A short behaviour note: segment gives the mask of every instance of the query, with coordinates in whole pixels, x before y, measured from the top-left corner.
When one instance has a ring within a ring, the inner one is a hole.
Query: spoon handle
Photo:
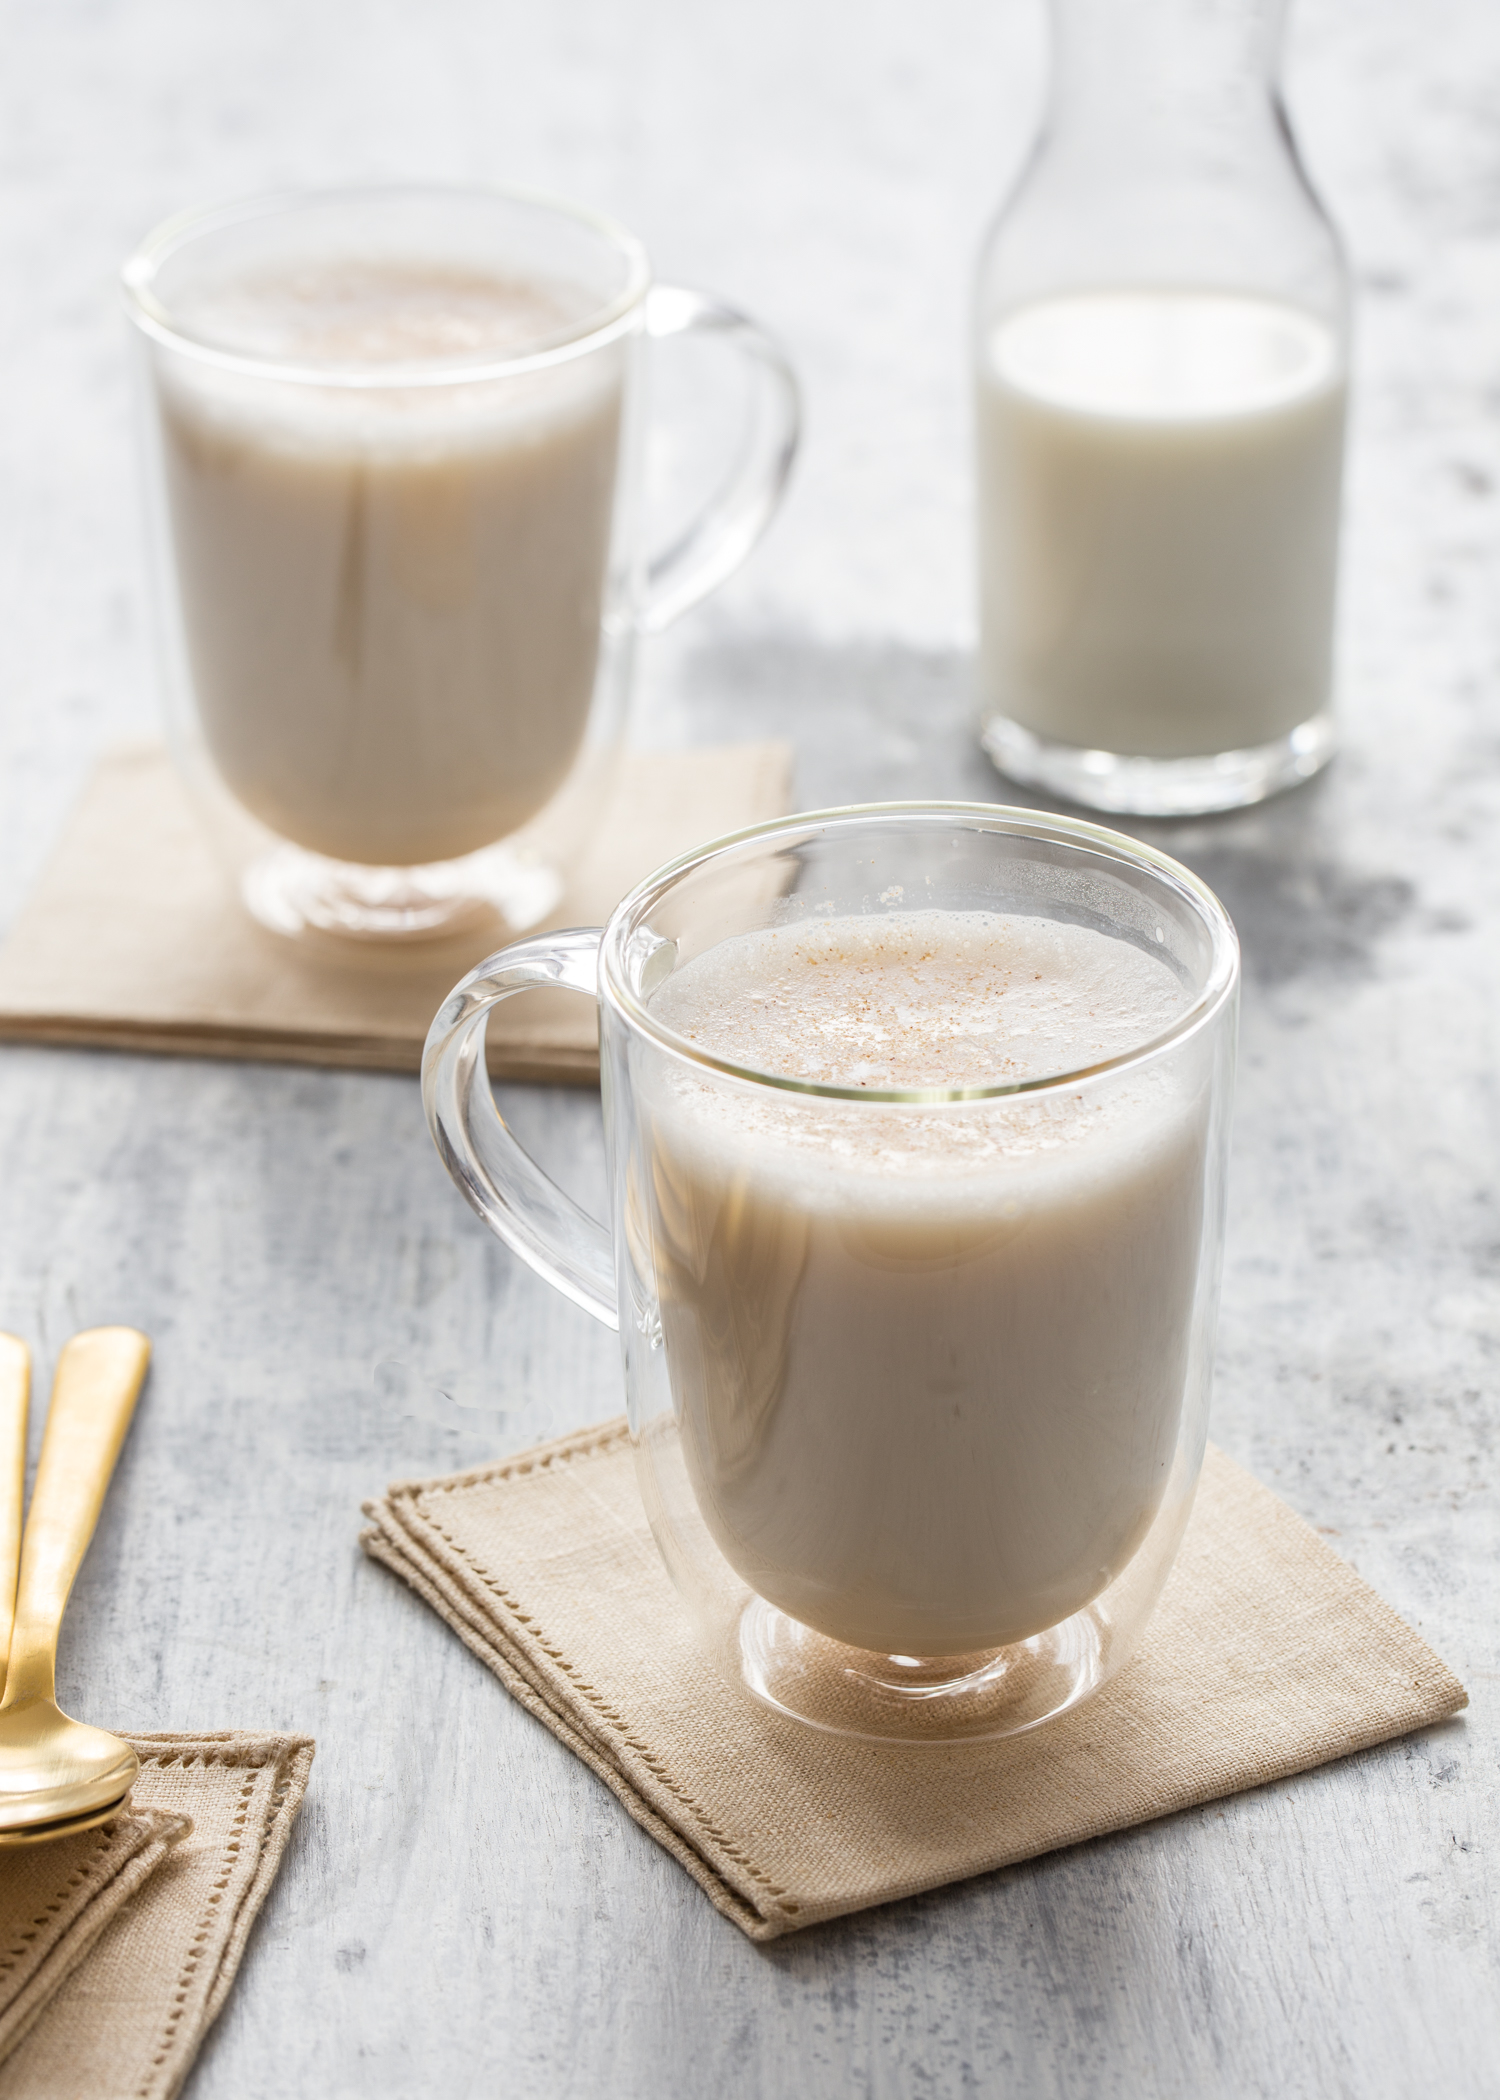
[[[8,1334],[0,1333],[0,1682],[11,1640],[21,1544],[30,1377],[30,1355],[25,1343]]]
[[[59,1356],[21,1557],[19,1589],[2,1710],[32,1697],[54,1698],[57,1634],[72,1586],[94,1531],[103,1501],[149,1363],[149,1338],[128,1327],[90,1329],[73,1337]]]

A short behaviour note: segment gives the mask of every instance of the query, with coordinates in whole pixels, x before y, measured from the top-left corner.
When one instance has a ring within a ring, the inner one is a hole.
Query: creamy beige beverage
[[[665,1071],[643,1113],[649,1124],[646,1236],[687,1467],[703,1517],[731,1566],[764,1598],[817,1630],[858,1647],[919,1656],[968,1653],[1033,1635],[1082,1608],[1130,1561],[1162,1499],[1178,1434],[1199,1259],[1208,1101],[1179,1063],[1049,1095],[942,1107],[845,1103]],[[935,911],[830,920],[730,938],[671,975],[651,999],[652,1018],[712,1055],[764,1071],[858,1088],[987,1086],[1082,1069],[1151,1041],[1185,1009],[1189,997],[1166,963],[1118,938],[1041,918]]]
[[[420,264],[353,263],[220,283],[180,302],[173,318],[199,341],[305,369],[312,381],[295,384],[180,359],[159,367],[167,488],[192,684],[210,755],[243,806],[286,839],[341,860],[402,866],[459,856],[513,832],[552,798],[584,739],[595,677],[619,442],[623,351],[617,346],[524,375],[435,385],[395,384],[396,366],[526,353],[576,333],[588,309],[564,288]],[[391,385],[317,385],[317,371],[335,367],[394,372]]]
[[[1272,743],[1329,706],[1345,397],[1342,357],[1334,332],[1311,314],[1263,299],[1165,292],[1080,294],[1023,307],[1000,322],[982,350],[978,410],[983,705],[1061,744],[1150,757],[1183,757]]]

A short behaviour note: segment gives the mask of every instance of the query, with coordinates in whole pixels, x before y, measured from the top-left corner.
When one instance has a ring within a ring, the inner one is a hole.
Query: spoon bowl
[[[69,1718],[51,1701],[34,1698],[0,1712],[0,1845],[31,1838],[54,1825],[81,1828],[118,1810],[139,1772],[139,1759],[131,1747],[113,1734]]]

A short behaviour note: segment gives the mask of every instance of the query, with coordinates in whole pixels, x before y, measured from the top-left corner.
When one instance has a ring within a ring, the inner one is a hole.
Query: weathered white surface
[[[1494,2092],[1500,2040],[1496,1774],[1500,1070],[1500,507],[1500,18],[1485,0],[1304,0],[1291,70],[1307,153],[1350,237],[1363,297],[1345,629],[1346,753],[1327,780],[1256,815],[1158,833],[1219,884],[1245,935],[1249,983],[1216,1433],[1333,1539],[1467,1678],[1467,1719],[1339,1769],[756,1952],[412,1598],[356,1554],[357,1502],[386,1479],[460,1465],[616,1409],[614,1344],[485,1238],[442,1176],[406,1080],[0,1050],[0,1318],[50,1356],[77,1324],[133,1319],[157,1337],[158,1361],[68,1632],[63,1695],[120,1727],[307,1727],[321,1747],[303,1823],[192,2096],[951,2094],[1383,2097]],[[801,743],[804,802],[903,792],[998,792],[963,727],[969,597],[961,321],[980,224],[1022,147],[1040,72],[1038,22],[1024,0],[757,0],[434,0],[416,4],[58,0],[5,8],[0,123],[0,918],[12,912],[97,744],[153,715],[115,263],[150,222],[184,203],[284,182],[378,174],[525,179],[610,206],[647,236],[663,271],[715,284],[781,329],[807,376],[812,431],[790,511],[748,574],[650,658],[641,734],[669,741],[788,732]],[[538,1092],[516,1112],[580,1190],[599,1172],[595,1109]]]

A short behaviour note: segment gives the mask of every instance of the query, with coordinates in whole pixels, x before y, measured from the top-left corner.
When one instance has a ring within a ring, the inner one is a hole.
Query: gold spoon
[[[31,1361],[25,1344],[15,1337],[0,1332],[0,1686],[11,1641],[23,1531],[25,1468]],[[113,1803],[107,1809],[12,1832],[0,1831],[0,1847],[38,1844],[94,1827],[116,1813],[121,1803]]]
[[[140,1768],[136,1753],[119,1738],[65,1716],[55,1702],[55,1662],[59,1628],[72,1586],[93,1532],[149,1361],[150,1341],[132,1328],[91,1329],[73,1337],[59,1357],[24,1541],[0,1720],[0,1846],[34,1843],[101,1824],[120,1808]],[[18,1382],[12,1352],[0,1364],[12,1399]],[[0,1456],[8,1446],[4,1414],[0,1411]]]
[[[26,1345],[14,1336],[0,1332],[0,1666],[8,1654],[12,1630],[23,1525],[25,1465],[30,1381],[30,1357]]]

